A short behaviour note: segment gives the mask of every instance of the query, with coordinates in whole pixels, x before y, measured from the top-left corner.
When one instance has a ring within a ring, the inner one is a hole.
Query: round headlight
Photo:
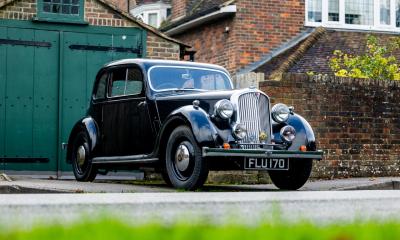
[[[217,115],[223,119],[228,119],[232,117],[234,110],[233,104],[228,100],[226,99],[225,99],[218,101],[215,105],[215,111],[216,115]]]
[[[295,139],[296,135],[296,131],[293,126],[288,125],[284,127],[283,127],[280,132],[281,138],[286,142],[291,142]]]
[[[239,123],[239,124],[234,125],[233,130],[233,132],[236,138],[240,140],[244,139],[247,135],[247,127],[246,129],[245,125]]]
[[[288,119],[290,114],[290,110],[289,107],[284,104],[279,103],[279,104],[274,105],[271,111],[271,114],[274,121],[280,123],[286,122]]]

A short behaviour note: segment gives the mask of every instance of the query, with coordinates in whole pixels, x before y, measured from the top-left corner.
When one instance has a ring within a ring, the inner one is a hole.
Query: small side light
[[[305,145],[301,145],[303,146],[300,146],[299,150],[303,152],[306,152],[307,151],[307,147]]]
[[[231,148],[229,143],[224,143],[223,146],[224,149],[230,149]]]

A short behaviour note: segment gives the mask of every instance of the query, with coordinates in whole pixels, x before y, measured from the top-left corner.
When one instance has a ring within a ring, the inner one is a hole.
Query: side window
[[[127,70],[126,68],[120,68],[122,69],[117,69],[113,70],[111,74],[110,91],[109,96],[111,97],[120,96],[124,95],[125,90],[125,86]]]
[[[140,69],[136,68],[129,68],[128,71],[127,78],[125,95],[137,95],[141,93],[142,93],[143,87],[143,77],[141,72]]]
[[[136,68],[122,68],[114,70],[111,74],[110,91],[109,96],[112,97],[128,95],[137,95],[143,93],[143,77],[140,69]]]
[[[106,94],[106,88],[108,76],[108,73],[104,73],[100,78],[97,84],[97,89],[95,91],[94,95],[94,99],[104,99]]]

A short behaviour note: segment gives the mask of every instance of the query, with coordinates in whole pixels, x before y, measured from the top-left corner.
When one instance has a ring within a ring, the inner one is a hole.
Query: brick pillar
[[[171,17],[172,21],[180,18],[185,16],[186,14],[187,7],[188,3],[188,0],[173,0],[171,1],[172,11],[172,15]]]

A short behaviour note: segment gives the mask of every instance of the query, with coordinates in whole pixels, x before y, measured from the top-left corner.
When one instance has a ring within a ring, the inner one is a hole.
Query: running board
[[[100,164],[119,163],[153,163],[158,161],[160,159],[156,158],[152,158],[147,155],[132,155],[130,156],[124,156],[104,157],[97,157],[92,159],[92,163],[95,164]]]

